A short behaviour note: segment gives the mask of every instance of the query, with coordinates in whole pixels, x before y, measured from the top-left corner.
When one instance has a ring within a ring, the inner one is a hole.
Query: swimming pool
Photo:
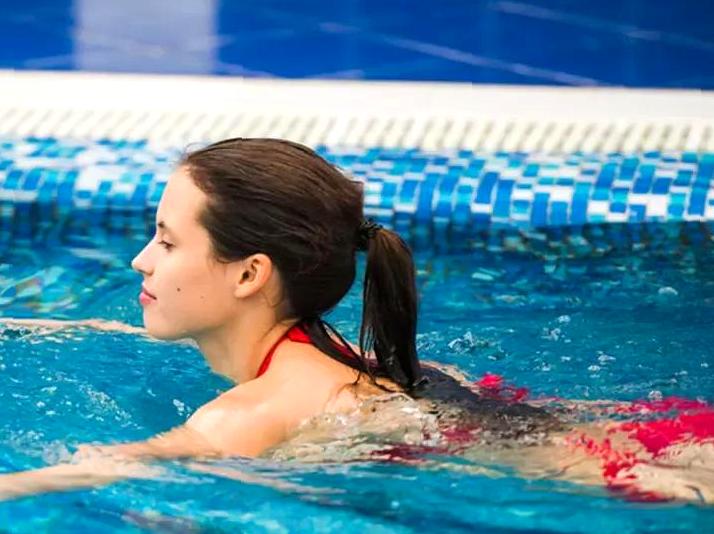
[[[366,212],[379,220],[393,222],[414,244],[421,300],[418,346],[422,358],[456,365],[473,380],[490,371],[530,390],[533,396],[618,400],[655,399],[673,395],[714,402],[714,333],[714,253],[708,216],[712,209],[712,158],[696,152],[530,154],[526,153],[324,148],[321,152],[366,182]],[[299,461],[291,450],[256,461],[237,460],[204,463],[213,473],[169,461],[160,480],[122,482],[102,489],[41,497],[0,504],[0,523],[15,532],[97,530],[116,532],[265,532],[342,531],[407,532],[429,530],[452,532],[705,532],[714,521],[713,509],[681,504],[639,504],[612,497],[604,490],[548,479],[525,479],[506,467],[449,456],[436,457],[437,469],[351,459],[350,448],[382,442],[384,436],[357,437],[347,431],[320,463]],[[127,264],[144,243],[174,151],[157,151],[144,142],[68,142],[44,137],[3,141],[0,170],[3,174],[1,288],[3,317],[106,318],[140,325],[141,311],[136,299],[138,279]],[[229,384],[211,374],[194,348],[136,337],[78,329],[53,332],[13,327],[1,330],[0,395],[4,408],[0,445],[2,471],[35,467],[67,459],[78,443],[142,439],[176,424]],[[334,325],[353,340],[358,330],[359,282],[330,318]]]
[[[417,260],[422,298],[419,349],[423,358],[456,364],[473,379],[492,371],[530,389],[533,394],[589,399],[652,399],[672,395],[714,400],[712,312],[714,289],[712,246],[612,254],[602,258],[555,259],[545,262],[531,254],[474,253],[449,255],[419,254]],[[0,522],[16,532],[69,531],[78,527],[116,532],[306,531],[413,531],[417,530],[523,532],[705,532],[712,519],[712,510],[688,505],[641,505],[611,497],[607,492],[558,481],[524,479],[502,468],[500,478],[463,472],[464,459],[445,457],[439,470],[365,462],[306,463],[270,460],[213,462],[264,479],[245,482],[189,471],[177,463],[168,464],[164,480],[123,482],[103,489],[40,497],[0,505]],[[189,347],[153,342],[129,335],[70,330],[48,334],[15,328],[2,331],[1,393],[4,409],[0,455],[4,471],[33,467],[67,458],[76,443],[140,439],[178,423],[227,384],[210,373],[197,352]],[[104,241],[81,247],[15,248],[2,256],[3,283],[24,283],[23,288],[4,308],[4,316],[109,317],[140,325],[140,308],[135,302],[136,276],[126,267],[139,242]],[[356,335],[355,311],[360,301],[357,286],[333,314],[332,322],[351,337]]]

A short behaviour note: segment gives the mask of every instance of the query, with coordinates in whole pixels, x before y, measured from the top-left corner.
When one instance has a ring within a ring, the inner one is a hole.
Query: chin
[[[148,335],[155,339],[169,341],[177,340],[189,337],[189,334],[184,330],[173,328],[169,325],[163,324],[157,324],[156,321],[148,320],[144,316],[144,326]]]

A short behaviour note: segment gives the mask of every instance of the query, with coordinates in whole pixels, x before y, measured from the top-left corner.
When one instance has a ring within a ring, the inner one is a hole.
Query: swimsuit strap
[[[311,344],[312,340],[306,330],[299,324],[295,324],[282,335],[274,344],[266,355],[261,364],[257,373],[256,378],[260,377],[268,370],[274,354],[280,344],[286,339],[294,342]],[[336,345],[338,349],[347,356],[353,357],[351,353],[347,348]]]
[[[274,344],[266,355],[261,364],[257,373],[256,378],[260,377],[268,370],[274,354],[279,345],[286,339],[294,342],[307,343],[311,343],[311,339],[305,330],[297,324],[286,331]]]

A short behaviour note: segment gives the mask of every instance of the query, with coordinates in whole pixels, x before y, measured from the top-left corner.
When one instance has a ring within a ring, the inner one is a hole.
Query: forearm
[[[94,319],[67,320],[53,319],[17,318],[0,317],[0,327],[20,327],[34,329],[38,329],[43,333],[49,331],[53,331],[78,328],[83,329],[90,329],[107,332],[117,332],[144,336],[151,340],[152,338],[144,328],[131,325],[116,320]],[[196,347],[196,343],[187,338],[176,340],[176,342]]]
[[[104,331],[113,331],[136,334],[146,334],[146,329],[129,325],[115,320],[93,319],[68,320],[54,319],[24,318],[14,318],[0,317],[0,325],[12,327],[41,328],[48,328],[54,330],[68,328],[89,328]]]
[[[49,492],[83,489],[105,485],[120,479],[131,478],[145,478],[152,475],[152,470],[138,463],[118,462],[111,459],[104,459],[100,461],[84,462],[73,464],[63,464],[27,471],[0,475],[0,500],[9,499]]]
[[[192,457],[200,457],[204,458],[222,456],[201,435],[182,425],[164,434],[158,435],[144,441],[105,446],[84,445],[79,447],[73,462],[22,472],[0,475],[0,500],[14,498],[48,492],[82,489],[105,485],[125,478],[149,478],[157,476],[161,471],[159,467],[149,465],[143,461]]]

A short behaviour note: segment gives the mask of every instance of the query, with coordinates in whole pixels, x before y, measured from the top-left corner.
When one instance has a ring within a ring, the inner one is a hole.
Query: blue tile
[[[694,187],[691,193],[689,207],[687,211],[688,215],[703,215],[705,212],[705,204],[707,193],[707,189],[700,187]]]
[[[634,182],[632,192],[639,194],[643,194],[649,192],[653,184],[654,166],[642,166],[640,170],[640,176],[636,178]]]
[[[383,184],[381,199],[381,207],[391,207],[394,202],[394,197],[396,196],[398,185],[396,182],[389,181],[385,181]]]
[[[399,194],[399,202],[402,204],[410,204],[414,202],[414,198],[416,193],[419,182],[415,180],[405,179],[402,184]]]
[[[435,184],[432,182],[427,182],[425,181],[420,184],[417,208],[415,218],[418,221],[427,221],[431,219],[432,213],[433,194],[435,189]]]
[[[32,169],[25,172],[23,176],[22,184],[21,189],[27,191],[33,190],[37,187],[39,180],[39,169]]]
[[[510,210],[510,202],[512,193],[514,186],[514,181],[510,180],[505,180],[498,183],[494,205],[493,214],[496,217],[503,218],[508,217]]]
[[[533,203],[531,214],[531,221],[534,227],[544,226],[547,222],[547,217],[548,201],[549,195],[545,193],[536,193]]]
[[[62,205],[67,205],[72,203],[73,192],[74,188],[74,184],[70,182],[64,182],[60,184],[59,183],[57,195],[58,203]]]
[[[708,154],[712,157],[702,157],[698,168],[697,177],[698,180],[710,180],[714,179],[714,154]]]
[[[588,198],[591,188],[589,184],[576,184],[576,188],[573,197],[571,212],[571,221],[573,224],[580,225],[587,222],[587,212]]]
[[[525,166],[523,173],[524,178],[525,177],[533,177],[537,176],[540,168],[540,165],[536,163],[530,163]]]
[[[140,184],[135,189],[132,194],[130,203],[133,205],[143,207],[145,206],[148,192],[148,185]]]
[[[479,204],[490,204],[493,189],[498,179],[498,173],[490,171],[484,174],[478,186],[475,202]]]
[[[654,185],[652,191],[655,194],[668,194],[670,185],[672,183],[672,179],[666,178],[658,178],[654,180]]]
[[[670,205],[668,208],[668,215],[672,217],[681,218],[683,214],[685,208],[681,205]]]
[[[531,206],[531,203],[525,200],[514,200],[512,208],[512,213],[522,215],[528,214]]]
[[[674,181],[673,185],[680,186],[686,186],[690,185],[694,177],[694,172],[688,169],[685,169],[677,171],[677,175]]]
[[[616,172],[618,171],[618,165],[615,163],[605,163],[602,167],[598,176],[596,180],[595,185],[597,189],[609,189],[614,181]]]
[[[471,204],[473,196],[473,188],[467,184],[461,184],[456,189],[456,197],[453,215],[453,222],[457,225],[462,226],[467,224],[471,216]]]
[[[644,221],[646,213],[646,207],[642,205],[630,205],[629,210],[629,222],[640,222]]]
[[[568,224],[568,219],[567,215],[568,211],[568,203],[560,201],[555,201],[551,203],[550,210],[550,220],[551,224],[560,226]]]
[[[6,189],[15,189],[19,183],[21,179],[23,174],[21,170],[17,169],[12,169],[7,175],[5,179],[3,186]]]
[[[598,187],[593,192],[591,197],[593,200],[604,201],[609,200],[611,196],[611,190],[608,188]]]

